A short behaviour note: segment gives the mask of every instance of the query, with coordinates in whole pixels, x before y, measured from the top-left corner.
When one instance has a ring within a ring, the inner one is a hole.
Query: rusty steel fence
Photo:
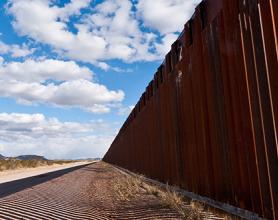
[[[183,32],[174,44],[135,107],[127,119],[104,158],[107,162],[112,163],[163,182],[178,186],[190,192],[254,212],[260,216],[269,219],[278,219],[278,156],[277,142],[278,114],[278,0],[205,0],[198,5],[192,18],[185,25]]]

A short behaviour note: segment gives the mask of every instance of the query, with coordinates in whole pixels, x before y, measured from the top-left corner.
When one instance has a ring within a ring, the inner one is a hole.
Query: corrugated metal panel
[[[255,212],[261,216],[270,219],[277,219],[278,205],[278,158],[277,134],[278,126],[278,20],[278,0],[205,0],[198,6],[191,20],[187,22],[181,35],[174,44],[143,95],[123,126],[104,158],[105,161],[110,162],[158,180],[182,187],[188,191]]]

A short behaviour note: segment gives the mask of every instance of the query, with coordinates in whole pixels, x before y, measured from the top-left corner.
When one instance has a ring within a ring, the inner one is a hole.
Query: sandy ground
[[[39,184],[28,187],[22,190],[4,197],[0,198],[0,220],[16,219],[53,220],[70,220],[75,219],[83,220],[90,219],[94,220],[125,219],[150,219],[154,220],[161,219],[182,219],[179,213],[164,205],[155,196],[147,195],[143,191],[129,201],[122,201],[117,195],[117,191],[114,187],[116,179],[125,177],[119,172],[111,166],[104,166],[102,162],[98,162],[84,167]]]
[[[123,181],[132,177],[125,175],[113,166],[101,162],[97,162],[86,166],[83,166],[70,172],[62,173],[57,177],[54,178],[48,177],[52,175],[43,175],[40,177],[34,177],[19,181],[23,182],[27,180],[28,184],[22,190],[16,191],[6,196],[0,196],[0,219],[7,220],[11,219],[16,220],[20,219],[49,220],[70,220],[74,219],[84,220],[88,219],[97,220],[121,220],[142,219],[146,220],[171,219],[185,219],[178,211],[166,205],[156,196],[147,192],[141,188],[135,188],[135,190],[130,192],[129,188]],[[13,182],[0,184],[0,190],[5,191]],[[205,219],[223,219],[217,218],[209,213],[205,213]],[[41,180],[39,184],[31,183],[37,180]],[[119,192],[128,193],[127,197]],[[22,183],[16,183],[16,185],[22,185]]]
[[[81,165],[83,165],[91,163],[92,162],[76,162],[74,163],[69,163],[61,165],[57,164],[55,164],[47,166],[42,166],[34,168],[25,168],[13,170],[9,170],[0,172],[0,184],[29,177],[35,176],[43,174],[50,172],[56,171],[73,167]]]

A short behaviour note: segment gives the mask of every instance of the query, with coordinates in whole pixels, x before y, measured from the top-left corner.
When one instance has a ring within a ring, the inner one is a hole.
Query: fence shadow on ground
[[[91,164],[82,165],[74,167],[56,171],[51,172],[35,176],[22,179],[9,182],[0,184],[0,198],[2,198],[12,194],[23,190],[27,188],[30,188],[34,186],[51,180],[57,178],[61,176],[79,169],[84,168],[92,164],[90,163]]]

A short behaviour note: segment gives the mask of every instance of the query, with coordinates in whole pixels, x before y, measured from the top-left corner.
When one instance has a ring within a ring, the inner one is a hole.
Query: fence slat
[[[278,121],[278,0],[205,0],[197,6],[193,17],[185,25],[182,34],[172,46],[163,63],[159,68],[134,109],[124,124],[105,156],[103,160],[120,166],[163,182],[178,186],[188,191],[225,203],[254,212],[260,216],[269,219],[278,219],[278,139],[277,135]]]

